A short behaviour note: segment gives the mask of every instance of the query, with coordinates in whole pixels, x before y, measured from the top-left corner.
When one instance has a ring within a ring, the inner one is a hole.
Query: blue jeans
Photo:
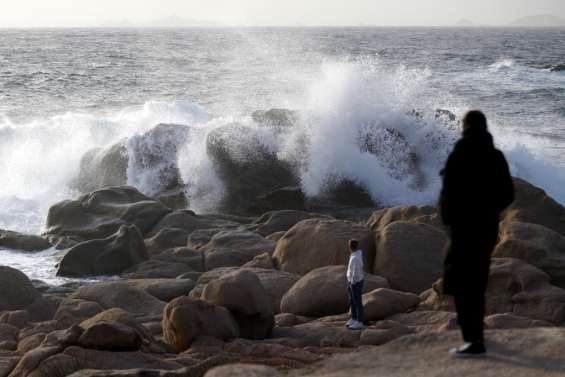
[[[351,309],[351,315],[352,319],[357,320],[355,321],[363,322],[363,305],[362,301],[363,285],[363,281],[357,282],[359,283],[352,284],[348,282],[348,287],[349,305]]]

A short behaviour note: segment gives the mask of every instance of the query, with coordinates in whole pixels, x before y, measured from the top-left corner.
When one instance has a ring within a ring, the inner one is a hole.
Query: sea
[[[212,212],[222,191],[222,182],[215,176],[204,145],[208,131],[234,123],[253,127],[252,112],[274,108],[297,110],[301,114],[296,131],[284,136],[257,131],[263,143],[282,159],[303,158],[301,180],[305,193],[315,195],[331,175],[358,181],[383,205],[435,203],[440,185],[438,173],[459,132],[436,115],[439,108],[460,117],[471,108],[485,111],[497,146],[506,154],[513,174],[540,186],[558,201],[565,205],[565,29],[475,28],[294,28],[96,29],[0,29],[0,228],[38,234],[44,231],[47,211],[53,203],[78,196],[72,183],[78,175],[81,157],[91,148],[104,147],[146,132],[159,123],[187,124],[197,131],[180,150],[177,163],[183,179],[197,189],[205,188],[211,195],[191,202],[191,207],[199,212]],[[394,129],[403,134],[417,156],[428,183],[416,189],[389,163],[385,168],[380,160],[355,146],[355,135],[364,130]],[[55,277],[55,264],[60,253],[54,250],[31,254],[1,250],[1,263],[19,268],[32,277],[56,284],[66,281]],[[152,181],[139,178],[149,173],[128,168],[128,182],[146,193],[152,192]],[[305,152],[301,140],[306,133],[309,143]]]

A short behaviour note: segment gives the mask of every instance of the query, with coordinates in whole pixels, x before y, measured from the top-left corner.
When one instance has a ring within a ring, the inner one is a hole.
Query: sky
[[[144,22],[172,16],[212,21],[232,25],[370,25],[395,26],[416,26],[451,25],[464,18],[480,24],[502,25],[525,16],[541,14],[550,14],[565,18],[565,0],[16,0],[0,0],[6,4],[1,4],[0,27],[82,27],[100,26],[106,23],[126,20],[132,22]]]

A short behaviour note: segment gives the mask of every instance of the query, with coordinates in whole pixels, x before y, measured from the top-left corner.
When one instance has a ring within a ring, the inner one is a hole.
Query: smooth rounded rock
[[[163,315],[163,337],[166,342],[174,347],[179,351],[187,350],[194,340],[200,336],[205,335],[224,340],[232,339],[239,336],[239,329],[237,324],[228,310],[222,307],[217,306],[202,300],[197,300],[186,297],[180,297],[170,302],[165,308]]]
[[[347,221],[322,219],[310,219],[301,221],[287,231],[285,235],[278,240],[273,256],[277,267],[282,270],[303,275],[317,268],[332,265],[345,265],[349,258],[350,253],[348,245],[348,241],[353,238],[358,240],[363,253],[366,271],[371,273],[374,259],[374,243],[373,236],[370,230],[362,225]]]
[[[390,286],[394,289],[418,294],[430,288],[435,281],[441,276],[443,269],[444,251],[448,241],[446,234],[441,230],[428,224],[397,221],[386,226],[376,233],[376,245],[377,253],[374,272],[388,279]]]
[[[335,314],[340,314],[345,313],[348,309],[348,301],[346,277],[346,266],[328,266],[313,270],[305,275],[290,288],[283,297],[281,301],[281,312],[310,317],[320,317]],[[365,274],[363,291],[366,293],[374,290],[378,288],[384,288],[388,287],[388,282],[383,278],[375,275]]]
[[[23,272],[7,266],[0,266],[0,311],[7,311],[24,309],[40,297],[40,293],[33,285],[29,278]]]
[[[363,295],[364,319],[368,321],[378,321],[386,318],[392,315],[405,312],[412,308],[415,308],[420,302],[420,296],[411,293],[401,292],[386,288],[380,288]]]
[[[274,310],[271,299],[262,285],[259,279],[253,272],[244,269],[222,276],[222,277],[207,284],[202,294],[201,298],[216,305],[227,308],[232,314],[239,326],[240,336],[244,338],[255,339],[263,339],[269,337],[274,325]]]

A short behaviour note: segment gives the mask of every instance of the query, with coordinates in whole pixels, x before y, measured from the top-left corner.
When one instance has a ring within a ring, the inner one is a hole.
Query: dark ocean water
[[[0,112],[13,119],[34,119],[74,111],[110,111],[157,100],[168,101],[181,100],[199,104],[215,114],[223,115],[300,101],[307,87],[316,79],[323,64],[365,59],[377,69],[393,69],[420,70],[426,77],[426,84],[439,102],[442,96],[451,97],[465,105],[475,105],[492,111],[508,122],[544,127],[551,121],[564,125],[562,114],[565,103],[565,73],[550,72],[540,67],[565,64],[565,29],[538,29],[356,28],[254,29],[182,29],[160,30],[149,29],[6,30],[0,33]],[[538,121],[541,116],[547,123]]]

